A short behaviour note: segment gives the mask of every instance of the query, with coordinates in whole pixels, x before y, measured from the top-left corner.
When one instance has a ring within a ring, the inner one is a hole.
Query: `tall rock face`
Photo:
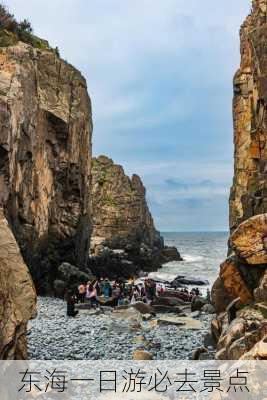
[[[36,316],[36,296],[34,286],[27,267],[24,262],[15,239],[4,216],[3,210],[0,207],[0,359],[23,359],[27,358],[27,342],[26,337],[28,320]]]
[[[92,226],[91,247],[90,251],[91,255],[91,263],[90,267],[94,273],[98,273],[117,276],[120,274],[125,276],[130,275],[141,269],[146,270],[152,270],[160,266],[163,260],[164,246],[163,240],[158,232],[155,228],[153,220],[146,201],[146,191],[139,176],[135,175],[130,178],[126,176],[122,167],[113,163],[113,161],[105,156],[101,156],[93,159],[92,168]],[[106,265],[106,271],[101,270],[101,265]]]
[[[214,336],[218,338],[218,350],[216,358],[221,359],[267,359],[266,346],[262,345],[267,342],[267,206],[267,46],[267,0],[253,0],[252,11],[241,28],[240,36],[241,40],[241,65],[234,78],[234,97],[233,106],[234,128],[235,160],[234,178],[230,198],[230,222],[229,257],[220,267],[220,276],[213,286],[212,297],[218,315],[217,320],[212,322]]]
[[[232,231],[242,222],[250,217],[267,212],[267,65],[266,58],[267,24],[266,20],[267,16],[267,4],[266,0],[253,0],[253,7],[251,15],[248,16],[241,28],[240,36],[241,40],[241,62],[240,67],[234,78],[234,96],[233,105],[234,127],[235,161],[235,167],[234,178],[230,200],[230,228]]]
[[[90,238],[90,179],[92,123],[90,99],[87,93],[86,82],[81,73],[48,49],[38,49],[21,42],[12,46],[0,48],[0,201],[20,247],[24,258],[30,269],[39,292],[47,292],[57,274],[57,267],[63,260],[72,263],[82,268],[86,265]]]

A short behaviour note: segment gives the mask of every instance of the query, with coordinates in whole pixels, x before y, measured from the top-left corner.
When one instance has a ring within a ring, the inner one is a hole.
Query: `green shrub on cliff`
[[[15,19],[14,15],[9,12],[8,8],[4,5],[0,3],[0,47],[11,46],[15,44],[19,41],[29,44],[36,48],[53,51],[57,56],[60,56],[58,48],[54,49],[50,47],[48,42],[44,40],[39,38],[33,34],[33,29],[31,24],[29,20],[25,19],[19,22]]]

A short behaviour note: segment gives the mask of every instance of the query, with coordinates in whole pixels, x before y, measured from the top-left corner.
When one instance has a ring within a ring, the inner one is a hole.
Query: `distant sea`
[[[162,233],[166,245],[176,247],[185,261],[179,262],[173,262],[166,264],[155,275],[168,280],[174,278],[178,275],[184,275],[188,277],[202,278],[209,281],[211,286],[212,284],[218,276],[219,266],[225,259],[227,255],[227,248],[228,232],[194,232],[190,233],[174,232],[169,233]]]

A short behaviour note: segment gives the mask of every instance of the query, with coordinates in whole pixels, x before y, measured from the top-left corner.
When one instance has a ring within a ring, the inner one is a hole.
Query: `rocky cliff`
[[[155,228],[153,220],[146,201],[146,191],[139,176],[134,175],[130,179],[124,172],[122,166],[114,164],[112,160],[104,156],[100,156],[92,161],[92,213],[91,264],[90,266],[94,273],[121,275],[129,276],[139,270],[152,270],[160,266],[162,262],[169,261],[171,251],[173,253],[171,258],[181,259],[176,249],[168,249],[164,247],[163,239]],[[107,267],[105,272],[103,268],[105,264]]]
[[[241,62],[240,67],[234,78],[234,96],[233,105],[234,127],[235,161],[234,181],[231,192],[230,203],[230,227],[233,231],[241,222],[254,215],[264,213],[267,211],[267,118],[267,74],[266,51],[267,30],[266,17],[266,9],[267,5],[266,0],[253,0],[253,7],[252,12],[248,17],[242,26],[240,35],[241,41]]]
[[[27,358],[27,342],[26,338],[27,324],[28,320],[36,316],[36,296],[32,281],[28,269],[23,260],[14,236],[9,228],[2,209],[0,209],[0,359],[23,359]]]
[[[18,42],[13,38],[12,45],[0,48],[0,201],[20,247],[24,258],[30,269],[39,292],[46,292],[50,290],[51,282],[56,278],[58,265],[63,261],[73,263],[80,268],[86,266],[90,239],[90,180],[92,124],[90,99],[87,93],[86,83],[80,72],[63,60],[47,46],[35,47],[26,43]]]
[[[218,341],[218,352],[216,357],[220,359],[235,359],[244,358],[267,359],[267,225],[267,64],[266,60],[267,24],[267,0],[253,0],[252,11],[242,26],[240,34],[241,42],[241,65],[234,78],[234,95],[233,106],[235,157],[234,179],[230,197],[230,226],[231,234],[229,242],[229,258],[220,266],[220,275],[213,287],[212,294],[213,301],[218,314],[217,319],[213,321],[212,326],[214,336]]]

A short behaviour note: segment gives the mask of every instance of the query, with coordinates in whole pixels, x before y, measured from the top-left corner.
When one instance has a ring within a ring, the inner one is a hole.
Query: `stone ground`
[[[76,318],[67,318],[66,313],[66,305],[62,300],[51,298],[38,298],[38,305],[39,313],[37,319],[30,321],[28,335],[29,359],[85,360],[90,359],[96,360],[101,359],[132,359],[133,352],[138,349],[146,349],[153,355],[153,359],[189,359],[193,350],[198,347],[203,345],[203,336],[209,332],[211,315],[201,314],[199,318],[202,323],[202,328],[198,330],[185,329],[174,325],[154,325],[154,320],[140,323],[143,328],[133,327],[128,320],[115,317],[111,311],[95,315],[82,311]],[[157,315],[157,319],[162,317]]]

